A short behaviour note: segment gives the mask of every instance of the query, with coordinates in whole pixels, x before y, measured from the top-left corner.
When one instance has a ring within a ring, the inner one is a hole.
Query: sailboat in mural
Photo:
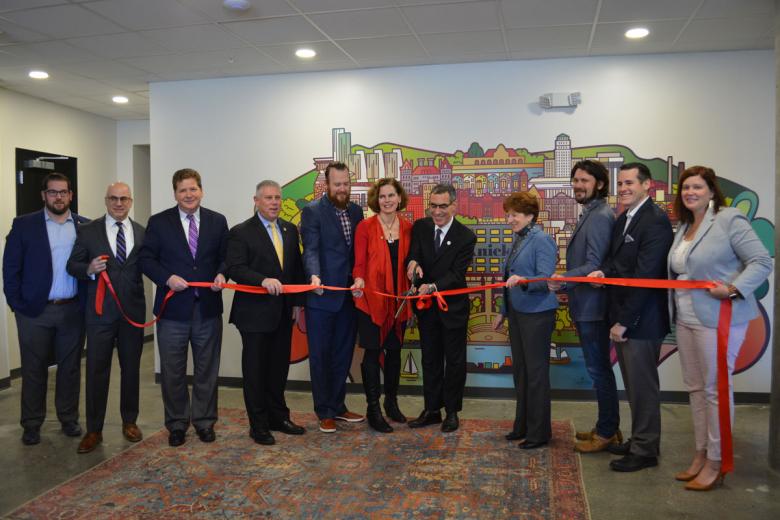
[[[404,379],[411,380],[416,380],[418,377],[418,368],[415,362],[411,352],[409,352],[404,363],[400,376]]]

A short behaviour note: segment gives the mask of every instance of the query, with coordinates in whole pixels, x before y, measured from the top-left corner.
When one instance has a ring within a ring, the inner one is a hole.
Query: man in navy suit
[[[79,300],[81,285],[66,272],[66,264],[76,239],[78,224],[88,221],[69,210],[73,195],[69,179],[59,173],[51,173],[43,179],[41,195],[45,205],[45,209],[15,218],[8,236],[3,258],[4,295],[16,318],[21,358],[22,389],[21,398],[21,424],[24,430],[22,441],[26,446],[40,443],[40,428],[45,418],[48,367],[52,358],[57,365],[55,404],[58,418],[66,435],[78,437],[82,432],[78,422],[78,409],[80,389],[80,359],[84,336],[83,308]]]
[[[657,366],[663,339],[670,331],[666,289],[635,288],[614,286],[609,288],[609,304],[610,338],[615,344],[632,416],[632,436],[622,451],[608,447],[611,452],[625,455],[610,462],[611,469],[622,472],[632,472],[656,465],[660,447],[661,422],[660,411],[660,387]],[[609,252],[600,270],[592,272],[587,276],[624,278],[667,279],[666,259],[673,240],[673,233],[668,215],[648,197],[652,182],[649,169],[642,163],[627,163],[620,168],[617,184],[619,202],[626,209],[616,220],[611,239]]]
[[[309,348],[309,363],[315,412],[320,420],[319,428],[322,432],[331,433],[336,431],[335,421],[360,422],[364,420],[363,416],[348,411],[345,404],[346,382],[356,339],[356,312],[352,296],[345,291],[330,291],[323,294],[321,290],[307,295],[305,315]],[[362,208],[349,201],[351,189],[348,167],[343,162],[330,162],[325,171],[327,194],[304,208],[302,212],[301,225],[304,270],[313,285],[327,285],[345,287],[354,285],[351,275],[354,263],[354,234],[356,226],[363,218]]]
[[[165,424],[169,432],[169,446],[180,446],[185,442],[186,432],[191,422],[201,442],[213,442],[215,438],[214,425],[217,419],[217,380],[219,369],[222,333],[222,310],[221,284],[225,283],[224,262],[228,231],[226,217],[200,206],[203,195],[200,173],[190,168],[175,171],[172,181],[176,206],[152,216],[149,220],[140,258],[142,272],[157,285],[154,313],[159,316],[164,297],[169,290],[175,291],[157,324],[157,339],[160,357],[162,393],[165,411]],[[188,345],[191,345],[194,368],[192,398],[190,402],[186,376]],[[213,282],[210,288],[190,288],[187,282]]]

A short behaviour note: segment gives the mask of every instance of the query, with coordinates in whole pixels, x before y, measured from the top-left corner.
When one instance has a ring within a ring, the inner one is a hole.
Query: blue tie
[[[126,244],[124,230],[124,226],[122,222],[116,222],[118,229],[116,240],[116,260],[122,265],[126,260]]]

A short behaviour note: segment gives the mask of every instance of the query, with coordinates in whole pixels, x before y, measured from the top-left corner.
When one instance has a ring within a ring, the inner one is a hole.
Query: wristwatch
[[[735,285],[731,284],[730,283],[727,287],[728,291],[728,298],[732,300],[738,299],[743,297]]]

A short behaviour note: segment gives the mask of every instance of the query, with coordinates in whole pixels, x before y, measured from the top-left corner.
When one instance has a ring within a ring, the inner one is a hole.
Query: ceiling
[[[465,62],[608,55],[773,48],[774,0],[252,0],[250,9],[240,13],[223,8],[221,0],[0,0],[0,86],[113,119],[148,119],[148,82],[310,71]],[[636,24],[648,27],[651,35],[640,41],[628,41],[622,33]],[[316,58],[304,62],[293,53],[303,43],[317,51]],[[26,74],[35,67],[49,72],[49,80],[31,80]],[[110,98],[120,93],[131,100],[124,106],[115,105]]]

